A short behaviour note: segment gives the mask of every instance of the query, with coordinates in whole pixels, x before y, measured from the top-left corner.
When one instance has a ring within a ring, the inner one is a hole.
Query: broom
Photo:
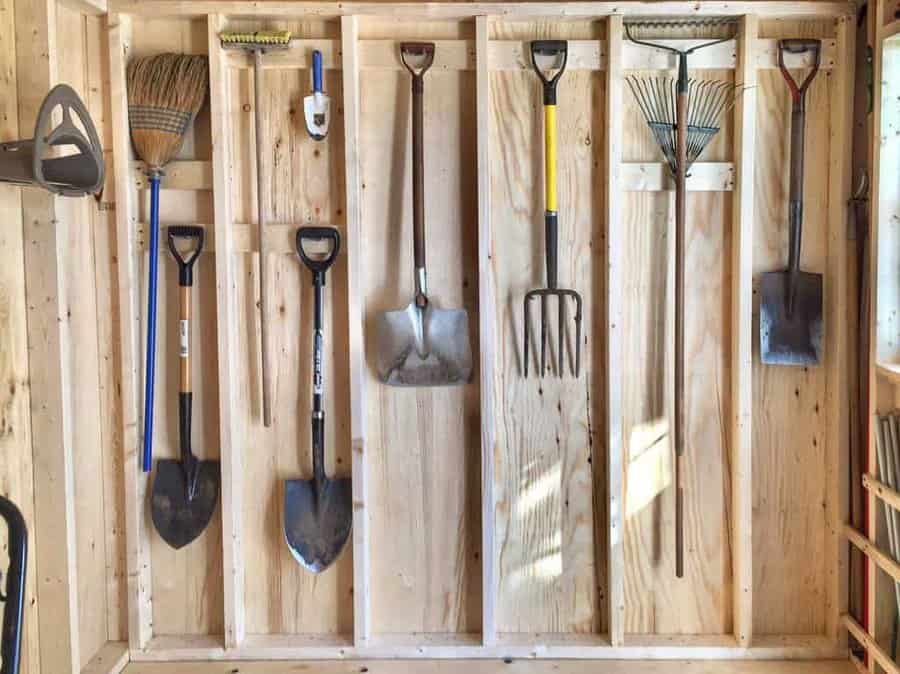
[[[156,336],[157,288],[159,245],[159,199],[160,183],[164,167],[179,151],[187,131],[203,103],[206,94],[208,75],[207,57],[166,53],[132,60],[127,67],[127,91],[132,142],[138,155],[146,164],[151,193],[147,328],[142,468],[145,473],[151,470],[152,451]]]

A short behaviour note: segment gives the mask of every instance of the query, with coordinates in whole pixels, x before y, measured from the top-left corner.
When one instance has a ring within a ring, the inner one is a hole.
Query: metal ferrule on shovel
[[[470,381],[473,367],[467,312],[463,309],[456,310],[440,309],[428,298],[425,246],[424,189],[424,106],[424,75],[433,63],[435,45],[431,43],[402,43],[400,47],[401,60],[412,76],[413,138],[413,210],[415,295],[412,302],[404,309],[384,312],[376,317],[374,328],[375,350],[375,368],[380,380],[389,385],[414,387],[460,385]],[[419,59],[415,67],[410,60],[414,58]]]

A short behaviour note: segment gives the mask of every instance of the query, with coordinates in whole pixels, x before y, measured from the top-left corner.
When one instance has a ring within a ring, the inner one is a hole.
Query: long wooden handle
[[[263,144],[262,102],[262,80],[263,72],[262,65],[263,51],[257,49],[254,53],[254,117],[256,145],[257,201],[259,252],[260,331],[263,421],[266,428],[272,425],[272,404],[271,371],[269,353],[268,326],[268,295],[267,252],[265,230],[264,188],[266,183]]]
[[[677,127],[676,132],[676,179],[675,286],[675,315],[674,346],[675,350],[674,383],[674,438],[676,455],[675,472],[676,500],[676,577],[681,578],[684,573],[684,515],[683,458],[685,447],[684,416],[685,407],[684,364],[685,325],[684,316],[685,290],[685,246],[687,150],[687,91],[678,93],[676,104]]]
[[[191,335],[190,317],[191,313],[191,288],[187,286],[179,286],[179,393],[188,393],[192,392],[191,379],[190,349]]]

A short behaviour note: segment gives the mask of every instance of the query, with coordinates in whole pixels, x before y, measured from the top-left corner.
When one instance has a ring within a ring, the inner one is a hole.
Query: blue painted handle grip
[[[322,53],[318,50],[313,50],[313,91],[319,93],[323,91],[322,62]]]
[[[146,352],[144,411],[144,424],[142,466],[143,472],[150,472],[152,463],[153,421],[156,339],[157,287],[159,248],[159,207],[160,175],[150,175],[151,197],[149,262],[148,277],[147,345]]]

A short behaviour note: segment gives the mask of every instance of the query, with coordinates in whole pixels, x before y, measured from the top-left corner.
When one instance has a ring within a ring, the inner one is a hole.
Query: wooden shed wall
[[[607,79],[602,69],[574,67],[561,84],[560,130],[561,275],[586,298],[584,372],[580,380],[522,380],[520,296],[541,276],[541,109],[534,75],[518,66],[489,72],[491,283],[496,301],[490,309],[479,305],[479,176],[476,170],[479,107],[474,20],[401,20],[365,17],[358,22],[361,47],[359,138],[364,316],[404,303],[413,283],[408,269],[409,199],[408,79],[391,56],[399,38],[435,39],[452,56],[426,78],[426,170],[431,284],[444,306],[465,306],[473,318],[490,314],[497,331],[494,371],[493,549],[483,550],[481,386],[409,392],[381,387],[367,368],[364,373],[371,630],[376,637],[451,645],[477,643],[483,628],[484,554],[497,560],[495,627],[513,643],[536,635],[604,635],[609,629],[608,509],[605,411],[607,195]],[[84,668],[106,643],[129,638],[125,531],[140,521],[149,541],[146,596],[156,647],[217,653],[226,631],[228,568],[220,516],[195,545],[177,553],[167,547],[126,499],[122,417],[121,264],[114,214],[127,201],[112,185],[130,185],[139,254],[132,292],[143,299],[148,192],[130,158],[108,155],[108,184],[102,200],[55,201],[56,239],[46,239],[46,199],[0,187],[0,205],[21,223],[1,236],[0,285],[8,303],[9,359],[0,361],[5,428],[0,446],[27,447],[43,401],[28,384],[40,325],[25,310],[55,316],[28,287],[48,240],[60,254],[59,304],[68,388],[61,409],[69,420],[70,477],[60,504],[56,480],[40,478],[44,452],[6,452],[2,488],[31,511],[45,500],[73,522],[74,555],[67,567],[77,581],[77,648],[67,656]],[[733,424],[735,237],[735,123],[729,118],[702,160],[725,178],[704,183],[689,194],[688,315],[687,573],[675,581],[670,451],[667,423],[672,355],[663,323],[673,313],[665,262],[672,242],[672,192],[633,182],[620,194],[624,339],[622,378],[624,457],[624,630],[644,645],[734,634],[735,561]],[[271,257],[271,340],[277,356],[275,426],[266,430],[260,420],[255,181],[251,70],[229,60],[222,114],[228,118],[228,206],[234,225],[234,445],[238,450],[243,616],[245,633],[340,646],[354,642],[354,549],[320,577],[301,571],[282,542],[280,513],[282,481],[310,472],[307,414],[310,386],[309,281],[289,247],[297,224],[332,223],[347,237],[341,20],[334,18],[291,20],[232,18],[221,22],[233,28],[284,27],[323,49],[337,114],[327,143],[314,144],[303,131],[302,98],[309,86],[306,66],[289,63],[266,69],[265,122],[270,190],[265,195],[278,252]],[[835,413],[842,388],[840,355],[830,351],[827,367],[805,370],[752,368],[752,631],[767,645],[791,635],[833,644],[839,596],[836,475],[844,447]],[[786,243],[788,97],[777,69],[757,72],[752,243],[753,274],[780,267]],[[804,260],[808,269],[839,268],[847,249],[834,220],[840,199],[835,127],[836,63],[827,63],[810,91]],[[106,19],[42,1],[52,15],[56,76],[80,90],[109,149],[117,92],[111,82]],[[201,256],[195,294],[195,444],[206,457],[219,456],[221,410],[216,242]],[[346,255],[328,278],[328,471],[351,474],[353,382],[347,363],[353,320]],[[164,224],[219,224],[213,193],[215,114],[206,103],[163,187],[161,219]],[[1,0],[0,33],[13,66],[1,84],[20,97],[4,118],[3,139],[27,135],[45,87],[34,77],[33,51],[23,37],[41,23],[26,3]],[[156,457],[176,456],[174,267],[166,254],[161,265]],[[127,57],[171,50],[206,54],[216,27],[203,18],[133,16]],[[510,41],[555,37],[602,43],[608,38],[604,19],[565,21],[491,20],[488,39]],[[40,561],[55,541],[38,536],[30,577],[29,673],[44,648],[32,626],[65,614]],[[656,165],[660,157],[626,91],[621,150],[624,162]],[[760,21],[760,38],[807,35],[835,40],[835,19]],[[701,68],[701,76],[741,82],[733,68]],[[828,333],[843,345],[848,327],[832,319]],[[838,318],[838,294],[829,295],[829,317]]]

